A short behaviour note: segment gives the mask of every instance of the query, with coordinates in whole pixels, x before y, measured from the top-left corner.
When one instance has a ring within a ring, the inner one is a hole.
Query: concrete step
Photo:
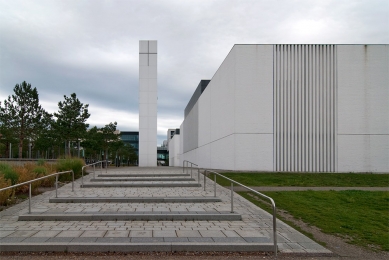
[[[79,186],[82,188],[99,188],[124,187],[201,187],[201,184],[197,183],[130,183],[123,182],[119,183],[87,183]]]
[[[182,173],[183,174],[102,174],[96,175],[99,177],[177,177],[190,176],[190,174],[186,174]],[[93,174],[92,172],[91,174]]]
[[[68,212],[50,213],[35,213],[20,215],[18,219],[20,221],[241,221],[242,219],[241,215],[236,213],[206,212],[189,212],[185,211],[185,212],[117,212],[100,212],[92,213],[88,212],[72,213]]]
[[[150,238],[148,242],[145,238],[120,238],[115,237],[107,238],[89,238],[87,242],[80,242],[78,238],[54,238],[52,239],[46,238],[47,242],[42,242],[45,238],[41,239],[40,243],[34,242],[2,242],[0,245],[0,252],[43,252],[47,251],[52,252],[205,252],[209,251],[228,252],[271,252],[275,249],[273,243],[268,242],[260,243],[234,242],[234,238],[229,242],[215,242],[209,238],[179,238],[175,237],[171,238]],[[192,240],[194,242],[182,242],[179,240]],[[206,242],[198,242],[203,240],[209,240]],[[23,238],[27,241],[29,239]]]
[[[107,182],[126,181],[134,182],[139,181],[195,181],[195,179],[193,178],[162,178],[158,177],[152,178],[111,178],[113,177],[109,178],[104,177],[104,179],[102,178],[93,178],[89,180],[92,182]]]
[[[216,197],[64,197],[62,198],[50,198],[49,201],[51,203],[198,203],[217,202],[221,202],[222,200]]]

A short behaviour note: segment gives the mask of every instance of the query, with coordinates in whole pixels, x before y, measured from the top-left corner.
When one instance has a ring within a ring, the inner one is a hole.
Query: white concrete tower
[[[157,41],[140,40],[139,45],[139,167],[152,167],[157,166]]]

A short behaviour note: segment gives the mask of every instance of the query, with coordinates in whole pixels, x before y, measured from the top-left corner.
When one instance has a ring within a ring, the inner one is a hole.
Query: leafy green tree
[[[64,101],[58,103],[59,108],[58,113],[54,113],[54,115],[57,119],[53,126],[55,132],[59,135],[62,140],[66,142],[66,146],[70,141],[77,141],[83,138],[89,125],[84,122],[91,116],[88,112],[88,104],[82,104],[74,92],[70,97],[64,96]],[[68,147],[68,154],[70,157],[70,147]]]
[[[2,129],[2,133],[9,135],[7,138],[11,138],[13,137],[18,139],[19,146],[18,157],[22,159],[23,149],[23,144],[26,139],[33,141],[38,137],[41,131],[49,121],[52,115],[46,112],[39,103],[39,96],[36,88],[32,88],[30,84],[25,81],[20,84],[16,84],[14,90],[14,94],[10,96],[5,100],[2,106],[0,102],[0,128]]]
[[[88,156],[91,158],[97,159],[97,157],[99,153],[103,148],[102,149],[103,136],[101,132],[95,125],[94,127],[88,130],[85,137],[81,143],[81,145],[85,150],[86,156]]]
[[[58,136],[53,129],[53,124],[56,122],[52,119],[50,119],[49,123],[42,131],[40,135],[35,142],[34,145],[35,150],[41,151],[42,152],[50,150],[54,151],[54,147],[58,146],[59,144],[58,140]],[[52,159],[53,158],[54,154],[51,154]]]
[[[102,135],[102,148],[105,152],[105,159],[108,159],[108,151],[116,145],[116,141],[117,143],[120,139],[119,133],[118,135],[116,132],[117,122],[112,123],[111,121],[110,123],[99,129]]]

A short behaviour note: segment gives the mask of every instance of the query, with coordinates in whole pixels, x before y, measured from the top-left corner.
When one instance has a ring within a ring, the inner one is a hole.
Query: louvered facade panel
[[[274,79],[273,83],[274,99],[274,170],[279,171],[299,171],[322,172],[336,172],[336,147],[337,143],[336,136],[336,100],[337,96],[336,49],[336,45],[274,45],[273,55],[273,73]]]

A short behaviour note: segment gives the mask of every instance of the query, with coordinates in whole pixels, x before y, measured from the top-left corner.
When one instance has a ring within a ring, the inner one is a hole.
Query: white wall
[[[343,172],[389,172],[389,57],[389,45],[339,45],[337,54],[338,68],[338,171]]]
[[[273,163],[272,159],[273,149],[272,137],[273,131],[272,106],[273,94],[272,75],[272,67],[265,65],[273,62],[272,45],[235,45],[230,52],[218,70],[192,110],[184,120],[184,159],[198,164],[202,167],[218,169],[249,170],[261,169],[269,171],[273,169]],[[193,150],[195,146],[192,138],[197,140],[197,148]]]
[[[180,161],[181,156],[182,152],[180,149],[181,145],[181,135],[176,135],[178,134],[174,135],[172,139],[170,139],[169,148],[169,166],[181,166]]]
[[[181,160],[188,160],[202,167],[217,169],[274,171],[273,124],[273,45],[235,45],[227,56],[198,100],[196,105],[188,115],[181,126],[181,151],[184,151]],[[335,115],[337,115],[334,145],[336,162],[335,171],[344,172],[389,172],[389,45],[336,45],[336,63],[337,89],[336,101]],[[314,134],[320,137],[320,132]]]

